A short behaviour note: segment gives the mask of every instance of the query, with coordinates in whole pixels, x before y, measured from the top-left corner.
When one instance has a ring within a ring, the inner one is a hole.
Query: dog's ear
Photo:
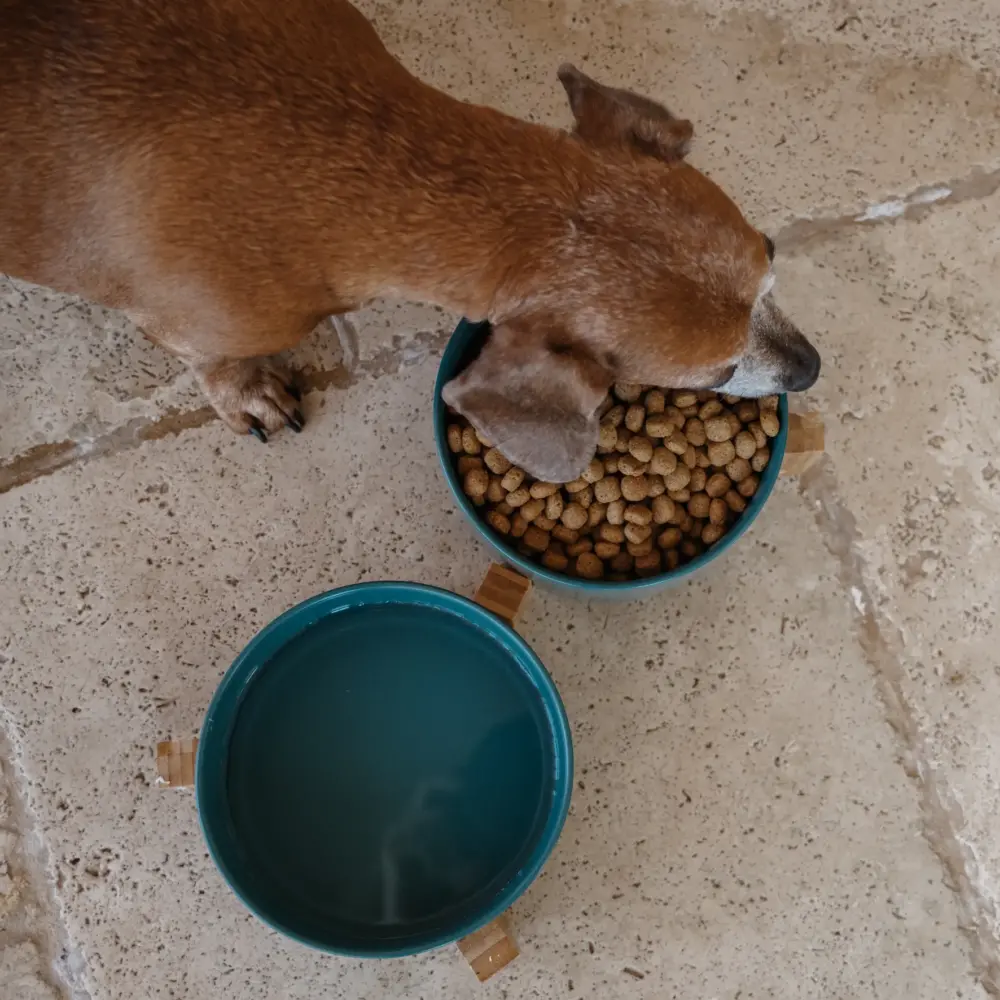
[[[596,451],[599,428],[598,410],[613,380],[611,372],[591,357],[553,338],[551,332],[541,333],[522,320],[496,326],[479,356],[468,368],[442,388],[442,399],[465,417],[511,461],[539,480],[561,483],[576,479],[585,469]]]
[[[660,104],[625,90],[608,87],[597,83],[570,64],[564,64],[558,71],[559,78],[567,93],[571,109],[576,121],[576,133],[585,140],[598,145],[625,144],[641,152],[668,162],[680,160],[686,155],[693,133],[693,126],[689,121],[676,118]]]

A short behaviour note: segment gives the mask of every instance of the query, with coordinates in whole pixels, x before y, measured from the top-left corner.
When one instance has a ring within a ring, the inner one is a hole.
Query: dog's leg
[[[212,406],[230,428],[240,434],[251,434],[266,443],[268,434],[285,426],[298,433],[303,429],[304,419],[300,407],[301,393],[292,380],[288,372],[269,359],[245,359],[204,362],[188,362]]]

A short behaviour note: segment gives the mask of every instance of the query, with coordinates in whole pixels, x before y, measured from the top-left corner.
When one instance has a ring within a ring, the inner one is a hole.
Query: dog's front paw
[[[252,360],[222,362],[199,366],[195,369],[207,398],[224,422],[234,431],[241,434],[251,434],[266,443],[268,434],[286,426],[298,433],[303,429],[304,419],[300,407],[301,395],[286,371],[268,361]]]

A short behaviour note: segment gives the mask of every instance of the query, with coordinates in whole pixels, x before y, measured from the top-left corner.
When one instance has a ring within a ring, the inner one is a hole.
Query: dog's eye
[[[775,245],[772,239],[765,234],[763,237],[766,253],[769,261],[773,262],[775,254]]]

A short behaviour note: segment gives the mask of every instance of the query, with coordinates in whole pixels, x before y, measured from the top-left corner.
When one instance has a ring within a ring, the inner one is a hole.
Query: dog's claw
[[[262,443],[268,443],[268,438],[266,432],[263,427],[256,418],[251,418],[252,423],[249,432],[252,435]]]
[[[300,402],[302,398],[302,392],[296,385],[286,385],[285,390],[296,402]]]
[[[286,425],[296,433],[301,433],[304,425],[304,417],[300,410],[296,409],[293,413],[291,417],[286,417]]]

